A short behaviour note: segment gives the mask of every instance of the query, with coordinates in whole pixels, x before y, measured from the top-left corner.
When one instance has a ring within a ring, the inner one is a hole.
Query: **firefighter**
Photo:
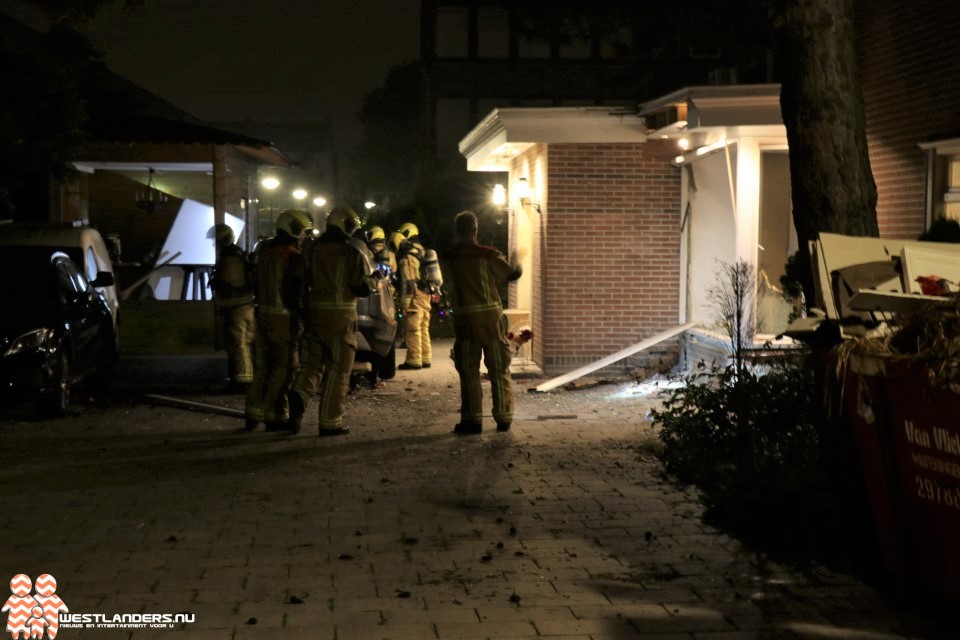
[[[313,228],[310,219],[303,211],[287,210],[277,217],[275,235],[259,243],[254,255],[255,272],[254,277],[256,305],[256,337],[254,345],[254,376],[246,400],[246,429],[255,429],[259,422],[265,422],[268,431],[279,431],[288,429],[289,411],[287,395],[298,363],[298,343],[300,332],[299,312],[303,278],[301,248],[305,235]]]
[[[404,336],[407,349],[405,361],[398,368],[404,370],[418,370],[422,368],[430,368],[432,363],[432,350],[429,329],[432,309],[430,296],[435,295],[421,276],[421,264],[425,256],[425,249],[420,242],[418,228],[412,223],[408,222],[401,225],[398,232],[403,238],[398,259],[398,264],[400,275],[400,306],[404,324]]]
[[[324,233],[314,240],[305,254],[304,301],[305,331],[302,349],[302,361],[290,394],[290,431],[298,432],[306,405],[312,396],[319,395],[318,433],[321,437],[346,434],[350,431],[343,421],[348,390],[357,347],[357,298],[367,296],[376,290],[377,281],[384,275],[380,270],[367,268],[368,261],[360,250],[350,242],[361,230],[361,221],[353,209],[343,206],[333,208],[328,217]]]
[[[368,237],[368,245],[372,253],[377,264],[386,266],[388,269],[388,275],[397,272],[397,262],[395,250],[391,249],[387,244],[384,230],[378,226],[373,226],[368,229],[367,235]]]
[[[233,392],[245,392],[253,378],[253,366],[252,351],[255,332],[253,284],[251,279],[247,254],[235,242],[234,232],[228,224],[216,224],[214,231],[218,253],[211,284],[213,289],[217,314],[225,335],[225,346],[228,358],[228,370],[229,376],[227,390]]]
[[[510,371],[511,353],[498,288],[501,284],[518,279],[523,271],[516,260],[509,261],[495,248],[478,245],[477,240],[478,220],[471,211],[458,213],[455,219],[457,243],[443,255],[447,274],[453,278],[457,312],[454,317],[455,342],[454,347],[454,362],[460,378],[461,396],[460,422],[453,428],[456,434],[479,434],[482,429],[482,399],[480,365],[482,355],[491,382],[493,406],[492,412],[498,431],[508,431],[512,423],[513,399]]]

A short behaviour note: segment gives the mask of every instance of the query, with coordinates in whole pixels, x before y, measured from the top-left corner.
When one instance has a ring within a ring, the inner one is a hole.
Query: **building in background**
[[[737,80],[735,72],[726,65],[721,37],[725,20],[734,17],[719,10],[684,12],[684,0],[643,2],[643,11],[627,11],[633,22],[595,28],[593,33],[576,33],[559,25],[549,3],[500,0],[423,0],[421,6],[422,117],[421,130],[423,168],[444,167],[453,160],[462,167],[456,144],[476,123],[495,108],[569,106],[623,106],[630,111],[639,102],[686,84],[728,83]],[[675,24],[652,25],[659,15]]]
[[[328,121],[293,123],[243,121],[216,123],[217,128],[238,132],[262,140],[270,141],[296,164],[287,167],[267,166],[261,167],[258,178],[258,216],[255,226],[257,235],[272,235],[277,212],[290,208],[303,209],[310,213],[316,223],[322,225],[329,203],[336,202],[347,194],[342,193],[339,171],[338,155],[335,149],[332,128]],[[279,184],[271,188],[264,188],[263,182],[271,178],[277,180]]]
[[[684,353],[689,361],[726,353],[729,341],[715,331],[708,298],[718,264],[744,259],[758,271],[756,330],[760,342],[782,333],[792,309],[778,289],[786,258],[798,247],[792,219],[789,153],[776,84],[689,87],[650,97],[629,110],[590,108],[493,109],[481,116],[459,146],[471,170],[493,172],[506,190],[510,248],[528,252],[526,274],[511,289],[509,314],[529,321],[535,332],[533,358],[547,373],[561,373],[594,362],[671,326],[693,321],[697,328],[674,340],[621,362],[617,368],[644,367],[663,357]],[[954,107],[960,100],[960,74],[948,63],[960,54],[960,42],[948,35],[960,22],[960,7],[929,0],[904,5],[893,0],[859,0],[857,31],[869,153],[878,193],[877,219],[882,238],[914,239],[940,215],[960,220],[960,113]]]

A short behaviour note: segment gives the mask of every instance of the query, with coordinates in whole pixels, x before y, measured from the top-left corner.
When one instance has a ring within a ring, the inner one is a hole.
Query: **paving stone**
[[[635,443],[650,433],[636,422],[646,409],[628,398],[573,420],[537,420],[538,415],[575,412],[573,394],[529,395],[518,385],[516,424],[508,435],[487,430],[475,439],[451,435],[456,377],[448,361],[409,379],[426,422],[416,425],[385,424],[381,417],[405,397],[401,380],[389,383],[396,395],[356,394],[347,408],[359,427],[348,438],[319,440],[309,430],[296,437],[241,433],[237,420],[128,403],[119,408],[85,408],[86,416],[42,423],[43,429],[7,429],[0,459],[0,547],[0,575],[51,573],[72,612],[189,610],[198,621],[172,633],[178,638],[392,639],[495,638],[721,640],[822,638],[955,640],[942,625],[906,602],[891,600],[856,577],[819,567],[792,568],[775,562],[703,522],[697,491],[662,480],[656,463],[640,458]],[[11,525],[21,486],[45,469],[49,481],[35,487],[37,498],[61,507],[31,513],[38,520],[30,530]],[[51,452],[41,470],[13,454],[27,446]],[[134,630],[121,638],[157,637],[156,631]],[[103,637],[81,630],[70,637]]]

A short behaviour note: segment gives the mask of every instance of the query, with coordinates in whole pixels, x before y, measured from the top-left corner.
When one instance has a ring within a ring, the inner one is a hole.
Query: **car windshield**
[[[50,248],[30,247],[5,247],[0,250],[0,289],[5,299],[17,305],[31,306],[52,306],[58,302],[59,296],[54,269],[50,266],[50,258],[56,251]]]

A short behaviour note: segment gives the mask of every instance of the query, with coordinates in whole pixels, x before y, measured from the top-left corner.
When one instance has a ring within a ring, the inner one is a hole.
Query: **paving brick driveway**
[[[857,579],[819,568],[797,570],[774,563],[703,523],[694,492],[665,483],[640,445],[650,434],[643,417],[651,401],[629,385],[581,393],[526,394],[527,382],[518,382],[518,416],[512,432],[459,438],[451,433],[458,403],[455,373],[450,362],[441,357],[430,371],[402,372],[382,390],[356,394],[348,410],[353,434],[321,440],[309,428],[297,436],[241,432],[238,419],[128,400],[108,408],[82,407],[70,418],[36,423],[17,415],[0,420],[0,581],[19,573],[54,575],[60,595],[72,613],[193,613],[195,622],[170,629],[60,628],[59,638],[296,639],[613,638],[724,640],[775,638],[931,639],[956,637],[909,608],[890,603]],[[240,398],[197,394],[190,399],[239,407]]]

